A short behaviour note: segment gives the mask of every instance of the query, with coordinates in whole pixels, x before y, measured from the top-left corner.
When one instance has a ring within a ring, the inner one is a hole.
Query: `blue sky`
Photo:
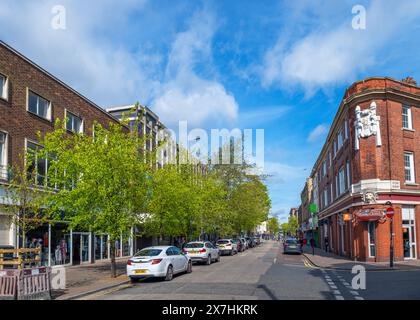
[[[265,171],[272,176],[268,180],[274,214],[285,220],[289,209],[300,202],[300,192],[326,137],[327,132],[345,90],[352,82],[371,76],[388,76],[401,79],[409,75],[420,81],[419,71],[420,61],[418,38],[420,27],[420,1],[334,1],[297,0],[293,1],[223,1],[93,0],[89,1],[65,0],[58,1],[0,0],[0,38],[103,107],[131,104],[137,101],[150,106],[169,125],[179,120],[188,120],[190,128],[261,128],[265,130]],[[367,9],[366,30],[352,30],[352,6],[362,4]],[[66,10],[66,30],[56,30],[51,27],[52,9],[55,4],[63,5]]]

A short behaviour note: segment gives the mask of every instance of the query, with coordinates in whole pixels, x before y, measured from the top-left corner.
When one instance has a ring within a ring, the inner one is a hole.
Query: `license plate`
[[[199,252],[195,251],[190,251],[187,253],[192,254],[196,254]]]
[[[223,245],[219,245],[220,248],[225,248],[225,246]]]
[[[289,246],[289,248],[296,248],[296,246]]]
[[[146,273],[147,270],[143,269],[139,269],[141,270],[135,270],[134,273],[137,274],[142,274]]]

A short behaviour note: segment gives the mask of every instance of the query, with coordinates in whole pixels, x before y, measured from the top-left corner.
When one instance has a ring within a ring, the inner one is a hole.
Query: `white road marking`
[[[358,300],[364,300],[364,298],[360,296],[356,296],[355,299]]]
[[[359,294],[357,291],[351,290],[350,293],[356,296],[360,295]]]
[[[334,297],[338,300],[344,300],[344,297],[341,295],[337,295]]]

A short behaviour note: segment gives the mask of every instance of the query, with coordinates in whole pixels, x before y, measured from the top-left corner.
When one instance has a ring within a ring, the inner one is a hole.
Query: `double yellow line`
[[[305,267],[313,269],[319,269],[318,267],[312,264],[310,260],[305,257],[303,257],[303,260]]]

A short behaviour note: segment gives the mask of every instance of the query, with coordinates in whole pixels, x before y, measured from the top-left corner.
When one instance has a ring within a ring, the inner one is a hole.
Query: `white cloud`
[[[307,95],[311,95],[320,88],[324,89],[332,85],[346,83],[355,79],[359,73],[364,71],[375,63],[380,62],[383,55],[381,51],[386,43],[395,37],[401,32],[415,19],[420,17],[420,3],[415,1],[402,1],[397,3],[388,1],[373,1],[367,12],[367,28],[363,30],[354,30],[351,26],[352,17],[350,5],[348,13],[341,25],[335,26],[329,25],[325,26],[325,21],[318,23],[324,27],[317,27],[305,36],[294,41],[280,37],[275,45],[266,52],[261,74],[263,86],[300,86],[304,88]]]
[[[183,120],[187,120],[191,126],[196,126],[219,123],[219,124],[228,123],[236,120],[239,107],[233,95],[226,91],[223,85],[210,75],[209,80],[197,74],[196,69],[197,65],[206,65],[204,69],[209,69],[212,74],[212,56],[211,43],[216,27],[215,19],[212,14],[207,11],[199,11],[192,16],[186,31],[178,33],[172,45],[166,69],[165,81],[152,104],[154,110],[160,115],[164,122],[170,124]]]
[[[326,125],[322,124],[316,126],[310,133],[307,140],[309,142],[313,142],[317,141],[321,138],[325,136],[325,135],[328,131],[328,127]]]

